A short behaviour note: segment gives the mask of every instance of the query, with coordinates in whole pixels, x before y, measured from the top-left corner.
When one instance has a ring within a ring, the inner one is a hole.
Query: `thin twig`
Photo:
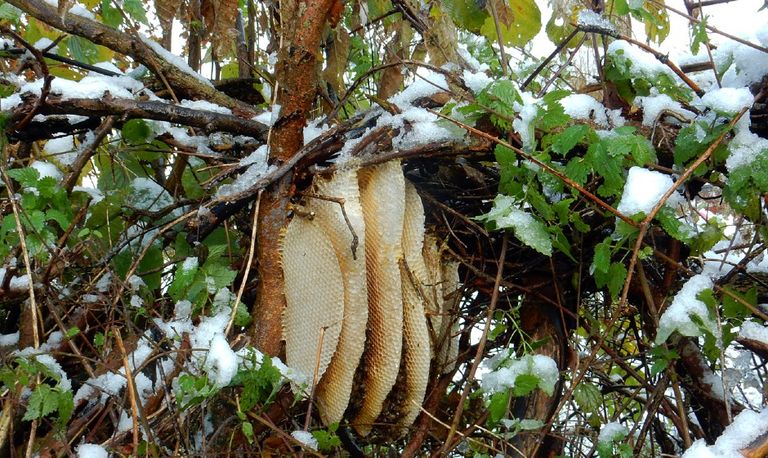
[[[535,78],[549,63],[553,59],[565,48],[572,38],[574,38],[577,33],[580,32],[579,28],[575,28],[552,52],[549,56],[542,61],[536,68],[520,86],[521,90],[525,90],[527,87]]]
[[[139,439],[139,425],[138,404],[135,385],[131,368],[120,332],[119,328],[113,326],[113,334],[120,353],[125,371],[125,375],[127,382],[127,389],[131,405],[131,410],[133,422],[132,421],[133,444],[132,444],[134,452],[138,451]]]
[[[478,345],[473,363],[466,377],[465,385],[460,399],[457,405],[455,414],[443,446],[440,453],[446,453],[450,450],[446,448],[453,438],[456,433],[464,410],[464,404],[472,388],[472,382],[480,364],[490,330],[492,326],[494,312],[498,301],[500,285],[503,276],[504,266],[504,262],[507,252],[509,232],[505,232],[502,239],[501,251],[499,256],[495,281],[490,303],[486,315],[486,321],[480,341]]]
[[[2,159],[0,166],[0,171],[8,193],[9,199],[14,217],[25,267],[27,274],[27,283],[30,301],[29,305],[31,313],[31,323],[28,324],[32,327],[33,345],[36,350],[40,345],[40,339],[38,327],[39,318],[39,312],[34,289],[33,272],[26,242],[25,231],[20,218],[20,214],[12,184],[5,167],[6,160]]]
[[[494,22],[495,29],[497,36],[497,44],[499,47],[503,74],[505,77],[509,75],[509,62],[505,50],[504,46],[502,33],[500,25],[496,8],[496,2],[492,1],[486,4],[489,10],[490,10],[491,16]]]
[[[111,131],[116,119],[115,116],[107,116],[95,131],[93,137],[84,147],[75,160],[69,167],[69,172],[62,182],[62,187],[69,193],[72,191],[84,167],[96,153],[98,147],[102,141]]]
[[[255,253],[255,244],[256,238],[258,217],[261,199],[261,197],[263,190],[259,190],[257,195],[256,202],[254,206],[254,214],[252,222],[252,227],[249,248],[248,256],[246,264],[246,268],[234,303],[232,309],[230,318],[224,332],[225,337],[229,334],[235,319],[236,313],[246,285],[248,281],[250,271]]]

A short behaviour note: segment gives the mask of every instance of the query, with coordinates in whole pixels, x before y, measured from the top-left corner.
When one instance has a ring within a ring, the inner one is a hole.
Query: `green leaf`
[[[610,267],[611,253],[611,246],[608,239],[595,246],[593,261],[592,267],[593,271],[607,273]]]
[[[98,49],[94,43],[86,39],[76,35],[70,35],[67,42],[71,54],[74,59],[89,64],[93,64],[99,61]]]
[[[562,132],[554,136],[552,143],[552,150],[559,154],[564,155],[571,151],[587,134],[591,128],[586,125],[574,125],[567,128]]]
[[[571,244],[561,227],[556,225],[553,225],[548,227],[551,236],[553,247],[560,251],[570,258],[573,262],[578,262],[573,255],[571,249]]]
[[[704,15],[699,22],[694,22],[691,27],[691,32],[692,36],[690,49],[693,55],[698,54],[700,45],[708,42],[707,26],[708,16]]]
[[[123,4],[123,8],[129,16],[135,20],[145,25],[149,25],[146,14],[144,5],[142,0],[124,0]]]
[[[104,346],[105,340],[105,336],[102,332],[98,332],[94,335],[93,339],[93,343],[95,347],[100,348]]]
[[[541,28],[541,14],[535,0],[488,0],[489,3],[493,1],[493,5],[487,5],[487,9],[494,6],[498,20],[498,27],[501,32],[501,41],[506,45],[522,47],[529,43],[537,34]],[[486,38],[494,43],[498,41],[496,24],[493,17],[489,16],[485,20],[480,31]]]
[[[241,424],[241,429],[244,435],[250,444],[253,444],[254,440],[254,434],[253,425],[249,422],[244,420]]]
[[[59,401],[57,392],[47,384],[39,384],[34,390],[28,399],[27,409],[22,419],[28,421],[40,419],[50,414],[58,409]]]
[[[58,423],[61,425],[65,425],[69,420],[74,409],[73,394],[71,391],[60,391],[60,389],[57,389],[58,393],[58,402],[57,406],[58,414]]]
[[[616,298],[621,291],[627,275],[627,270],[624,264],[620,262],[616,262],[611,264],[608,274],[608,281],[607,286],[612,297]]]
[[[462,28],[478,34],[485,21],[489,16],[488,12],[480,6],[480,3],[475,0],[445,0],[439,3],[448,13],[458,27]]]
[[[10,177],[19,182],[22,186],[27,187],[31,187],[36,185],[38,180],[40,176],[38,171],[31,167],[26,167],[22,168],[16,169],[11,169],[6,172]]]
[[[251,315],[247,309],[247,307],[241,302],[237,302],[234,322],[235,326],[246,327],[251,323],[252,319]]]
[[[575,157],[567,163],[565,172],[567,176],[580,185],[584,185],[587,181],[592,170],[591,165],[588,161],[581,157]]]
[[[195,278],[199,268],[197,258],[191,257],[182,262],[178,263],[173,281],[168,289],[168,293],[173,300],[177,301],[187,299],[187,291],[191,286]]]
[[[709,250],[724,237],[724,233],[725,225],[720,222],[717,218],[709,218],[702,229],[700,226],[699,232],[692,238],[689,245],[691,249],[691,255],[698,256]]]
[[[597,452],[599,458],[613,458],[613,442],[602,442],[597,444]]]
[[[744,292],[736,291],[729,287],[726,290],[743,301],[739,301],[728,294],[724,294],[722,299],[723,305],[723,316],[733,321],[740,322],[751,315],[752,311],[743,304],[745,302],[757,308],[758,297],[757,294],[757,288],[753,286],[748,291]]]
[[[231,269],[226,264],[218,263],[210,263],[210,257],[204,265],[203,270],[207,278],[212,279],[214,285],[217,289],[231,286],[237,274],[238,273]]]
[[[57,222],[59,226],[62,230],[66,230],[68,228],[71,221],[70,215],[68,215],[61,211],[57,209],[51,209],[46,212],[46,220],[53,220]]]
[[[0,19],[9,21],[10,22],[16,22],[21,17],[22,11],[14,6],[8,3],[3,2],[0,6]]]
[[[623,158],[614,156],[609,153],[606,142],[602,141],[598,141],[590,145],[585,157],[591,164],[594,169],[603,179],[603,183],[598,189],[599,194],[605,196],[617,196],[623,191],[624,179],[622,161]]]
[[[579,407],[584,411],[590,413],[598,412],[603,403],[603,397],[600,389],[593,384],[582,382],[575,387],[574,394],[574,399]]]
[[[651,369],[651,374],[654,376],[662,372],[674,361],[679,358],[678,353],[663,346],[659,345],[649,351],[649,354],[652,358],[653,363]]]
[[[325,452],[330,452],[341,446],[341,440],[335,433],[338,427],[338,423],[334,423],[328,426],[327,430],[323,429],[320,429],[312,431],[312,435],[318,441],[318,450]]]
[[[524,374],[519,374],[515,380],[513,391],[514,396],[518,397],[525,396],[529,394],[535,390],[539,386],[540,378],[536,376],[531,374]]]
[[[509,390],[505,390],[500,392],[494,393],[491,397],[488,407],[489,417],[488,421],[489,425],[496,425],[499,421],[507,416],[509,406],[510,394]]]
[[[526,195],[525,201],[532,206],[538,215],[549,221],[553,221],[556,216],[552,207],[544,196],[534,188],[529,186]]]
[[[536,126],[546,131],[549,131],[558,127],[560,127],[566,124],[572,120],[570,116],[566,114],[563,106],[559,103],[551,103],[546,105],[542,115],[536,120]]]
[[[262,362],[255,368],[244,368],[240,369],[233,379],[230,385],[243,387],[240,403],[241,410],[248,411],[260,404],[264,404],[271,400],[280,388],[282,384],[282,376],[279,371],[272,363],[270,358],[264,357]]]
[[[145,144],[149,141],[153,134],[152,130],[147,121],[140,119],[131,119],[124,124],[122,130],[122,137],[128,144],[135,145]]]
[[[116,28],[122,24],[123,18],[118,9],[112,6],[112,0],[101,0],[100,4],[101,6],[101,17],[104,24],[112,28]]]
[[[719,125],[713,128],[702,122],[694,123],[682,128],[679,132],[675,140],[674,161],[677,165],[684,165],[692,159],[702,154],[722,133],[727,127],[727,125]],[[726,147],[721,145],[724,149]]]
[[[657,214],[656,218],[660,223],[665,232],[674,238],[683,242],[688,243],[693,235],[693,229],[677,217],[674,210],[668,206],[663,206]]]
[[[644,1],[642,10],[637,12],[642,16],[645,27],[646,36],[651,40],[660,43],[669,35],[670,27],[669,17],[663,4],[661,5],[648,1]]]
[[[156,245],[152,245],[147,251],[139,263],[136,273],[141,276],[142,279],[150,290],[160,289],[162,272],[162,267],[164,263],[162,249]]]

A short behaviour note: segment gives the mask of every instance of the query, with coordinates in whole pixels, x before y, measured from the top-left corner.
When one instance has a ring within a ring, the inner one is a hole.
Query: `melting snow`
[[[95,20],[95,16],[87,9],[83,6],[78,3],[76,3],[68,9],[68,13],[76,15],[91,20]],[[46,3],[53,7],[58,9],[59,4],[57,0],[45,0]]]
[[[740,111],[744,108],[751,107],[754,102],[754,98],[749,89],[745,87],[738,88],[722,87],[724,88],[712,89],[705,94],[701,100],[704,105],[719,112],[736,113]]]
[[[768,326],[764,326],[754,322],[749,321],[745,321],[741,326],[739,333],[739,338],[744,339],[752,340],[762,342],[768,344]]]
[[[552,394],[559,377],[559,371],[557,365],[553,359],[547,356],[541,355],[526,355],[519,359],[512,359],[503,363],[502,367],[493,367],[498,359],[491,360],[487,363],[494,371],[485,374],[482,379],[482,384],[483,390],[489,393],[500,392],[515,386],[516,380],[519,375],[526,374],[536,376],[539,380],[539,387],[548,394]]]
[[[716,441],[714,445],[708,446],[704,439],[699,439],[683,454],[682,458],[705,458],[728,457],[742,457],[740,451],[750,445],[752,441],[768,431],[768,408],[764,408],[759,412],[745,410],[735,417],[733,421]]]
[[[197,110],[208,111],[218,113],[232,115],[232,110],[228,108],[202,100],[198,100],[194,101],[190,100],[183,100],[178,104],[183,107]]]
[[[608,52],[609,55],[616,54],[620,54],[632,63],[631,72],[634,75],[640,75],[652,77],[662,73],[664,73],[672,77],[677,81],[677,78],[671,70],[665,65],[660,62],[651,54],[639,49],[628,42],[623,40],[616,40],[609,45]]]
[[[621,115],[621,109],[611,110],[606,109],[603,105],[590,95],[584,94],[570,94],[559,101],[568,115],[575,119],[591,121],[597,125],[606,128],[623,126],[625,121]]]
[[[19,341],[20,335],[19,331],[9,334],[0,334],[0,347],[10,346],[17,345]]]
[[[696,297],[701,292],[714,286],[708,275],[700,274],[689,279],[674,298],[672,303],[660,318],[658,331],[655,342],[661,345],[675,331],[686,336],[698,336],[702,334],[697,324],[690,317],[696,315],[713,335],[718,335],[717,327],[711,318],[706,304]]]
[[[158,211],[173,204],[173,199],[166,189],[155,182],[147,178],[141,177],[134,179],[130,185],[133,191],[129,197],[130,204],[136,208],[149,211]]]
[[[439,118],[434,114],[422,108],[410,107],[405,110],[402,114],[394,117],[393,123],[403,125],[399,135],[393,139],[393,148],[406,149],[429,143],[435,143],[451,139],[455,136],[449,130],[437,124]],[[403,126],[406,121],[408,126]]]
[[[473,72],[468,70],[463,70],[463,79],[466,85],[476,94],[478,94],[489,85],[493,82],[493,79],[491,78],[482,71]]]
[[[74,137],[69,135],[63,137],[51,139],[46,142],[44,148],[45,153],[50,156],[54,156],[54,159],[63,165],[67,166],[72,164],[77,157],[77,153],[75,152]]]
[[[660,114],[667,110],[681,115],[689,119],[693,119],[696,115],[690,111],[683,108],[680,103],[674,100],[669,96],[665,94],[653,96],[637,97],[634,103],[643,109],[643,124],[647,126],[654,126]]]
[[[43,161],[34,161],[29,165],[33,168],[38,172],[40,178],[51,177],[58,181],[62,179],[63,175],[55,165],[49,162]]]
[[[582,9],[579,13],[577,21],[578,26],[583,29],[588,29],[591,31],[602,31],[614,35],[618,34],[618,30],[616,28],[608,19],[597,13],[589,9]]]
[[[662,173],[635,166],[630,169],[621,199],[617,208],[622,213],[626,215],[631,216],[641,212],[648,214],[660,200],[667,191],[674,184],[670,176]],[[666,205],[674,206],[682,202],[683,198],[678,193],[673,193],[667,201]]]
[[[133,92],[138,92],[144,88],[143,83],[126,76],[107,76],[91,73],[78,81],[74,81],[61,78],[54,78],[51,83],[50,90],[51,94],[60,96],[65,99],[82,98],[97,99],[108,93],[113,97],[124,98],[133,98]],[[20,88],[19,92],[0,100],[0,110],[11,110],[22,103],[20,94],[29,93],[35,96],[40,96],[43,85],[43,80],[39,79],[25,84]]]
[[[448,90],[448,85],[444,75],[420,67],[417,71],[415,81],[409,85],[402,91],[389,99],[390,102],[396,105],[402,110],[408,109],[412,103],[419,98],[428,97],[436,93],[443,91]]]
[[[191,68],[184,59],[179,56],[173,54],[161,46],[161,45],[145,35],[139,32],[138,35],[143,42],[162,58],[185,73],[192,76],[199,81],[208,86],[213,86],[212,83]]]
[[[601,427],[600,432],[598,438],[598,442],[603,443],[608,443],[616,441],[621,439],[625,437],[629,434],[627,427],[617,422],[609,422]]]
[[[301,430],[296,430],[291,433],[291,436],[298,441],[308,448],[314,450],[318,450],[318,442],[310,432]]]
[[[77,454],[78,458],[108,458],[109,455],[106,449],[99,445],[95,444],[83,443],[77,447]]]

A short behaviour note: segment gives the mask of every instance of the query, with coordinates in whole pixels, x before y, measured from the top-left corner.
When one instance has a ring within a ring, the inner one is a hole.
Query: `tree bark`
[[[307,115],[315,98],[318,81],[317,61],[320,51],[321,35],[330,15],[332,8],[339,0],[294,0],[281,2],[281,42],[276,69],[276,103],[281,106],[281,111],[271,133],[270,146],[270,161],[278,166],[292,158],[303,147],[303,130],[306,124]],[[285,306],[284,283],[280,259],[280,243],[281,233],[287,221],[288,206],[291,195],[292,174],[287,174],[271,187],[262,197],[257,232],[257,270],[259,278],[259,287],[256,304],[252,312],[253,322],[252,333],[256,347],[269,355],[277,355],[281,352],[282,328],[282,314]]]

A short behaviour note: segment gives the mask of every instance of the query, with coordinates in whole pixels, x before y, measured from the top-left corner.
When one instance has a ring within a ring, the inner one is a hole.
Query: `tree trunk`
[[[282,107],[271,134],[270,147],[270,163],[277,165],[285,163],[303,147],[303,128],[315,97],[318,82],[317,61],[320,51],[321,36],[332,8],[339,0],[281,1],[281,41],[276,68],[276,103]],[[259,289],[255,306],[252,312],[254,324],[252,330],[255,346],[267,354],[276,355],[281,352],[282,324],[282,314],[285,306],[284,285],[280,260],[280,240],[281,232],[287,222],[288,206],[291,195],[292,174],[288,174],[264,193],[260,206],[257,233],[257,269],[259,277]]]

